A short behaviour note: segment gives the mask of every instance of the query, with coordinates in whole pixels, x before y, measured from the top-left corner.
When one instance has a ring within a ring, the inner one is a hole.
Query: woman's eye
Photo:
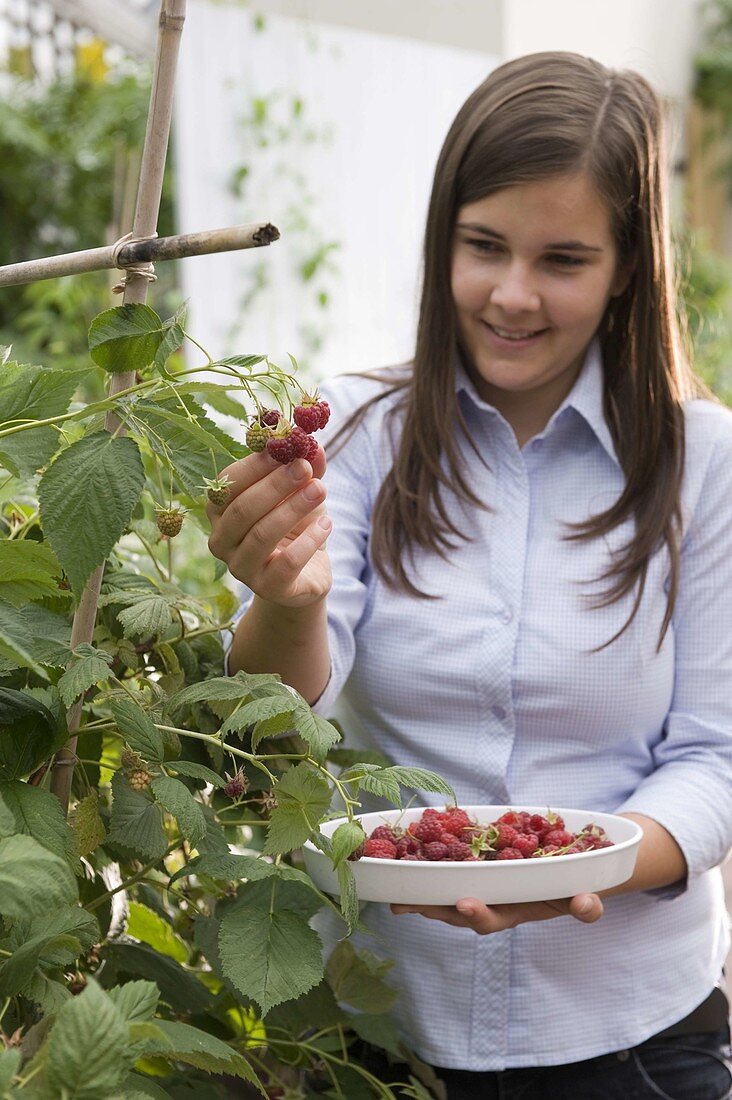
[[[484,239],[467,240],[468,245],[472,246],[483,252],[495,252],[500,250],[500,246],[492,241]]]
[[[563,267],[579,267],[584,266],[586,262],[583,258],[564,254],[555,254],[548,257],[550,262]]]

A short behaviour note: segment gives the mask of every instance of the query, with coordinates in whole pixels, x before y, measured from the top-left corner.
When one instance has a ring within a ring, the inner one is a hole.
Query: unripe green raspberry
[[[250,451],[259,453],[265,450],[267,442],[272,436],[272,430],[268,427],[261,424],[255,419],[249,426],[246,433],[245,442]]]

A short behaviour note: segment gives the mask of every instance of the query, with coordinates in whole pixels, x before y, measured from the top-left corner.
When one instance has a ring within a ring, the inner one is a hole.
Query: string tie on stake
[[[136,243],[157,238],[157,232],[148,235],[134,237],[131,231],[117,240],[113,246],[112,257],[114,266],[123,271],[122,279],[112,288],[112,292],[116,294],[124,292],[126,286],[128,274],[131,273],[144,278],[149,282],[157,281],[153,263],[148,262],[126,265],[119,264],[119,255],[123,247],[131,243]]]

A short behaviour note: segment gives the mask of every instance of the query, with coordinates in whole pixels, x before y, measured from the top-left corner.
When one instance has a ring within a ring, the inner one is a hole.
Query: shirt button
[[[630,1057],[630,1051],[626,1049],[627,1050],[622,1050],[617,1053],[617,1057],[619,1061],[623,1062],[627,1061]]]
[[[506,716],[506,710],[501,706],[497,705],[492,708],[492,713],[494,717],[500,721],[504,720]]]
[[[502,624],[507,625],[511,622],[513,618],[513,614],[510,608],[504,608],[499,614],[499,619]]]

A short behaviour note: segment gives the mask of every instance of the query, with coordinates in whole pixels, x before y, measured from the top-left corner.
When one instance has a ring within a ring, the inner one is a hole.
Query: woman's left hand
[[[463,898],[454,906],[425,906],[393,904],[389,907],[395,915],[414,913],[458,927],[472,928],[478,934],[484,935],[512,928],[522,923],[550,919],[568,914],[584,923],[593,923],[603,915],[603,904],[597,894],[581,894],[571,898],[559,899],[549,901],[493,905],[489,906],[475,898]]]

